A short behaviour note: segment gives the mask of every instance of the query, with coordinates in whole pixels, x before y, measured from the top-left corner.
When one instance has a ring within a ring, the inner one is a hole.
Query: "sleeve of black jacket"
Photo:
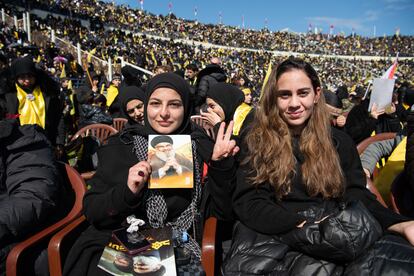
[[[412,111],[408,114],[407,119],[407,138],[406,153],[405,166],[405,170],[409,184],[411,187],[412,191],[414,191],[414,111]]]
[[[347,117],[346,123],[343,129],[353,140],[356,145],[365,139],[371,136],[371,134],[375,129],[377,121],[376,119],[370,117],[369,113],[367,109],[367,103],[364,102],[360,104],[353,107],[349,113]]]
[[[9,138],[1,141],[2,154],[6,175],[4,181],[7,192],[0,194],[0,244],[11,239],[18,239],[29,233],[33,233],[34,229],[38,229],[41,224],[46,221],[53,211],[56,205],[56,200],[59,189],[59,183],[57,179],[57,171],[55,166],[51,148],[49,143],[44,135],[39,133],[34,125],[27,125],[19,128],[17,126]]]
[[[202,78],[198,85],[197,92],[195,96],[195,106],[199,106],[205,102],[203,101],[205,101],[208,89],[209,89],[210,83],[209,79],[211,79],[211,77],[207,75],[203,77]]]
[[[97,229],[114,229],[119,228],[124,219],[141,205],[141,197],[133,194],[128,187],[127,183],[129,168],[139,162],[132,150],[132,145],[126,145],[120,142],[118,137],[111,137],[108,144],[102,147],[98,150],[98,156],[99,164],[95,176],[87,183],[90,188],[83,199],[84,213],[89,222],[94,225]]]

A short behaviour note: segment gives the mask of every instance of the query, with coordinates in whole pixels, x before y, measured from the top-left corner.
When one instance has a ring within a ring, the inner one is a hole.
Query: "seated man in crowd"
[[[19,126],[18,121],[13,119],[5,119],[5,102],[0,100],[0,275],[5,275],[6,260],[9,252],[17,242],[22,241],[50,224],[51,220],[55,219],[54,210],[58,210],[57,205],[57,199],[60,189],[60,185],[58,179],[51,146],[49,141],[36,124],[31,124]],[[42,257],[36,260],[36,275],[48,275],[47,256],[42,254],[36,254]],[[33,266],[33,263],[25,265]]]

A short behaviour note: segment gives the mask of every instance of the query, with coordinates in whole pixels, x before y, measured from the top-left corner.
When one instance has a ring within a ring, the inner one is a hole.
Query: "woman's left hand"
[[[236,141],[232,139],[230,139],[232,134],[233,128],[233,121],[231,121],[228,126],[224,134],[224,130],[226,123],[222,122],[219,129],[215,143],[211,160],[216,161],[218,161],[229,156],[233,156],[239,151],[239,147],[236,145]]]
[[[412,221],[408,221],[395,224],[389,227],[388,230],[401,234],[403,236],[414,246],[414,220],[410,220]]]

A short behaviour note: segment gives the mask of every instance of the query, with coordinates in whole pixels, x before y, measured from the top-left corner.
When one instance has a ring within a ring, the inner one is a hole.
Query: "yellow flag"
[[[62,67],[61,75],[60,73],[60,78],[65,78],[66,76],[66,70],[64,64]]]
[[[152,49],[151,51],[151,55],[152,59],[157,67],[158,64],[157,61],[155,57],[155,55]]]
[[[89,51],[87,58],[87,62],[90,63],[92,59],[92,57],[96,52],[97,49],[95,47],[93,50]]]
[[[271,73],[272,69],[272,63],[270,60],[268,67],[265,78],[263,82],[263,83],[259,99],[259,102],[264,92],[264,88],[266,85]]]

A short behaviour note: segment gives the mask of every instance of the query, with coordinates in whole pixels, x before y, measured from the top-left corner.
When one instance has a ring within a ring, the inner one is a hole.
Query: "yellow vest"
[[[26,93],[21,87],[16,84],[17,93],[17,97],[19,102],[18,110],[20,123],[21,125],[32,124],[36,124],[40,126],[44,129],[45,127],[45,117],[46,110],[44,98],[39,86],[36,86],[32,94]]]
[[[374,178],[374,183],[383,197],[386,202],[389,203],[389,196],[391,185],[397,175],[403,171],[405,162],[405,155],[406,151],[407,137],[404,137],[402,140],[394,150],[388,159],[384,166],[379,172],[378,177]]]
[[[248,114],[252,108],[251,106],[243,102],[236,110],[233,117],[234,122],[233,131],[233,135],[237,136],[239,133],[245,119]]]
[[[113,85],[110,85],[108,89],[107,90],[107,98],[106,96],[107,100],[106,105],[109,107],[112,103],[118,94],[118,88]]]

